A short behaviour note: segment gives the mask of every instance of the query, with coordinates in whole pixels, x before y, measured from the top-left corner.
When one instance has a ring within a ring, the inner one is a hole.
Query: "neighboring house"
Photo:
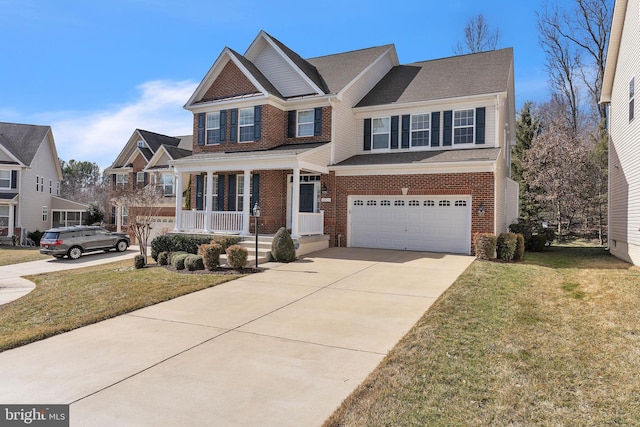
[[[609,139],[608,234],[610,251],[613,255],[640,266],[640,152],[637,147],[640,142],[640,117],[636,114],[635,87],[640,85],[640,0],[617,0],[615,5],[606,63],[601,102],[609,104]]]
[[[112,165],[104,171],[111,176],[111,193],[114,199],[119,192],[141,186],[152,185],[159,186],[165,197],[165,202],[158,209],[158,215],[152,227],[151,238],[163,233],[174,229],[174,223],[176,200],[176,192],[181,195],[186,187],[176,187],[173,172],[169,166],[169,162],[191,155],[192,136],[173,137],[138,129],[136,129]],[[119,231],[128,223],[128,207],[114,204],[109,217],[111,225]]]
[[[5,236],[18,236],[23,243],[26,239],[27,233],[38,230],[43,231],[52,227],[83,224],[87,216],[86,205],[60,198],[60,185],[62,175],[51,127],[43,126],[0,122],[0,235]]]
[[[303,58],[262,30],[243,55],[225,47],[184,107],[194,113],[193,154],[172,162],[178,187],[191,180],[191,209],[182,210],[182,201],[176,200],[176,232],[211,232],[249,234],[253,231],[252,209],[257,202],[261,208],[260,233],[272,233],[285,226],[300,245],[361,247],[471,253],[473,232],[503,232],[518,215],[518,185],[509,179],[511,146],[515,143],[515,124],[513,50],[509,49],[400,65],[394,44],[308,59]]]

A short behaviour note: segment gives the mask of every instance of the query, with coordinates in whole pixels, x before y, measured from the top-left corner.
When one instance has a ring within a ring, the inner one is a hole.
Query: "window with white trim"
[[[40,177],[38,176],[36,176],[36,192],[39,191]]]
[[[10,206],[8,205],[0,205],[0,226],[3,227],[8,227],[9,223],[9,212]]]
[[[42,221],[45,222],[48,220],[48,206],[42,206]]]
[[[59,196],[60,194],[60,181],[56,181],[56,195]]]
[[[116,186],[117,188],[121,188],[126,187],[126,186],[128,183],[128,174],[124,173],[126,174],[116,174]]]
[[[239,115],[238,126],[239,142],[250,142],[254,141],[254,107],[244,109],[240,109],[238,113]]]
[[[236,211],[243,211],[244,195],[244,175],[236,175]],[[250,183],[250,188],[249,193],[251,198],[252,190],[253,185],[253,181],[251,178]],[[252,209],[251,203],[251,199],[250,197],[250,208]]]
[[[218,210],[219,203],[218,196],[218,179],[219,179],[218,175],[212,175],[212,206],[211,210],[214,211]]]
[[[11,171],[9,170],[0,170],[0,188],[4,188],[7,189],[11,188]]]
[[[389,116],[384,118],[376,118],[372,119],[372,149],[389,149],[390,145],[390,120]]]
[[[53,190],[53,181],[51,180],[49,180],[49,193],[52,194]]]
[[[417,114],[411,116],[411,147],[420,147],[429,146],[430,136],[430,114]]]
[[[145,180],[145,173],[143,172],[137,172],[136,175],[136,185],[139,186],[144,186]]]
[[[635,77],[633,77],[630,82],[629,85],[629,122],[630,122],[634,119],[635,113]]]
[[[214,112],[212,113],[206,113],[206,144],[220,144],[220,112]]]
[[[454,144],[470,144],[474,143],[474,109],[469,109],[467,110],[462,110],[454,111],[453,125],[454,133]]]
[[[164,173],[161,177],[161,182],[162,194],[165,196],[173,196],[174,194],[174,175],[170,173]]]
[[[312,110],[304,110],[298,111],[297,132],[297,136],[299,137],[314,136],[314,126],[315,110],[311,109]]]

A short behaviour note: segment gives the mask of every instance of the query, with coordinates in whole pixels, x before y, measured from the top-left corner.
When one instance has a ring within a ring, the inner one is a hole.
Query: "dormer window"
[[[137,147],[142,148],[146,147],[145,146],[144,142],[143,140],[139,140],[138,142],[137,140]]]

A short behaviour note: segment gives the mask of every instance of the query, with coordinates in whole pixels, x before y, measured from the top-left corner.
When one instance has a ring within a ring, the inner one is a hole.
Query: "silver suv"
[[[130,243],[130,239],[128,235],[124,233],[111,232],[102,227],[96,226],[76,226],[70,227],[55,228],[45,231],[40,241],[40,253],[50,255],[60,259],[66,255],[71,259],[78,259],[85,252],[97,251],[102,250],[107,251],[114,249],[120,252],[127,250]]]

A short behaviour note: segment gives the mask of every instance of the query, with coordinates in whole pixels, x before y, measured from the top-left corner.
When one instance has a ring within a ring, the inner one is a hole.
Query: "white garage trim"
[[[470,195],[417,195],[411,196],[389,195],[350,195],[348,199],[348,216],[347,243],[349,247],[361,247],[438,252],[445,252],[469,254],[471,246],[471,213],[472,199]]]

